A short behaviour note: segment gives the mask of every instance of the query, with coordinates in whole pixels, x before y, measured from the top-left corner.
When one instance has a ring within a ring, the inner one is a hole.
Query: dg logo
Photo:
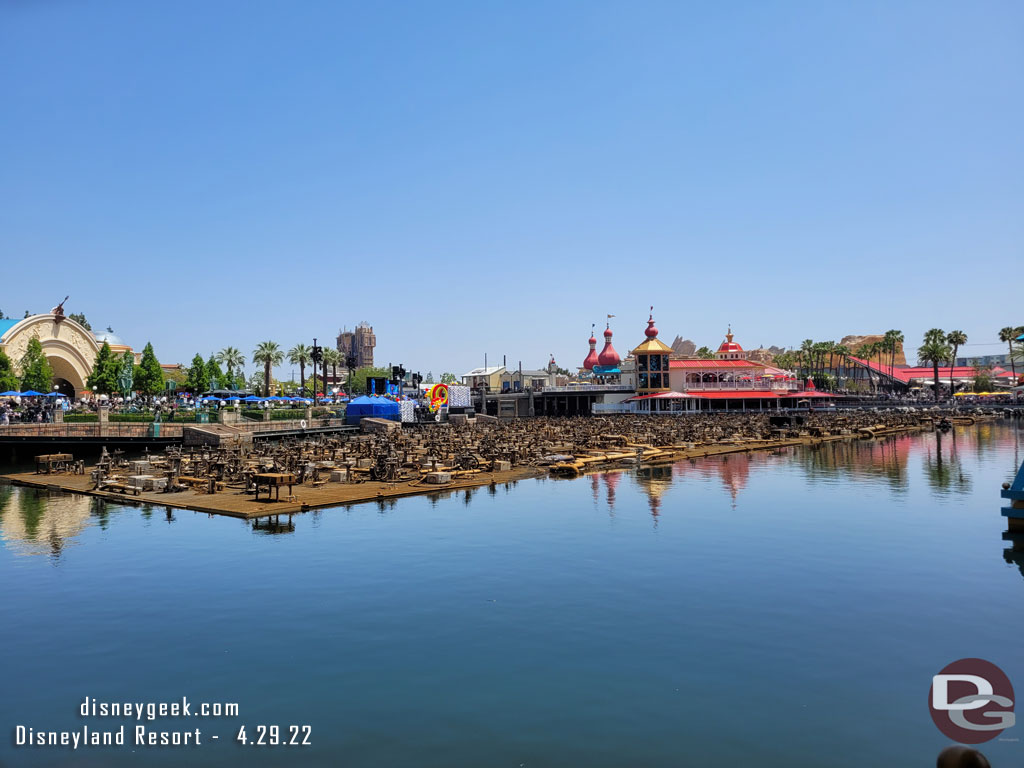
[[[933,721],[942,733],[954,741],[964,744],[978,744],[991,740],[1015,724],[1013,688],[1008,678],[999,667],[983,659],[965,658],[949,664],[938,674],[933,677],[929,695],[929,707]]]

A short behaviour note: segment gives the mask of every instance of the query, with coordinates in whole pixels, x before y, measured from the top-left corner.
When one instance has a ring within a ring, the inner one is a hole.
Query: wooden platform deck
[[[414,481],[304,484],[295,486],[293,500],[272,501],[229,487],[212,494],[192,490],[170,493],[144,490],[136,496],[108,490],[93,490],[94,483],[87,475],[18,473],[0,476],[13,483],[29,487],[78,493],[114,501],[120,504],[151,505],[190,510],[247,519],[253,519],[295,514],[309,510],[471,488],[557,474],[548,467],[520,466],[504,472],[484,472],[458,477],[450,484],[430,485],[421,478]],[[643,451],[643,465],[663,465],[691,458],[818,444],[840,440],[855,440],[867,437],[862,435],[836,435],[722,443],[649,447]],[[605,471],[623,460],[635,459],[635,451],[608,451],[605,459],[601,460],[599,451],[590,452],[592,456],[577,462],[577,474]],[[918,427],[884,430],[884,435],[917,431]]]

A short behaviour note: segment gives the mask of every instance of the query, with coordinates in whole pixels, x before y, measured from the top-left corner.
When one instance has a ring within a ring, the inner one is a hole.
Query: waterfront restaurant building
[[[812,382],[806,384],[792,373],[763,363],[747,360],[740,345],[736,342],[730,328],[713,359],[674,359],[670,348],[659,340],[652,313],[645,331],[645,340],[631,352],[632,364],[624,368],[623,381],[633,385],[636,394],[626,401],[632,411],[654,413],[717,410],[767,410],[825,404],[834,400],[831,395],[816,391]]]

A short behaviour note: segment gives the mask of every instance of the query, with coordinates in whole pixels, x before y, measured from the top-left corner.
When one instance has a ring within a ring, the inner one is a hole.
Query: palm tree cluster
[[[934,328],[925,332],[922,345],[917,350],[919,364],[931,364],[933,368],[934,382],[934,400],[939,401],[939,367],[940,363],[952,361],[952,350],[947,339],[947,335],[942,329]]]
[[[1010,355],[1011,371],[1016,382],[1016,375],[1015,362],[1016,358],[1020,356],[1020,350],[1015,351],[1014,347],[1018,336],[1024,334],[1024,326],[1009,326],[1002,328],[999,332],[999,337],[1000,341],[1007,343]]]
[[[852,352],[849,348],[834,341],[815,342],[811,339],[807,339],[802,342],[800,349],[781,353],[774,358],[774,365],[787,370],[797,370],[802,377],[817,378],[822,384],[829,381],[827,374],[839,373],[844,376],[849,367],[849,362]]]

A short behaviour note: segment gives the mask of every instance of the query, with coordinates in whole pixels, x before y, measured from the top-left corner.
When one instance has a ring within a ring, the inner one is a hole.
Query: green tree
[[[20,362],[21,376],[21,391],[35,390],[46,393],[50,391],[53,381],[53,372],[43,352],[42,345],[38,338],[31,338],[27,346],[26,351]]]
[[[264,373],[261,371],[256,371],[248,378],[248,388],[254,392],[259,392],[264,389]]]
[[[922,346],[918,350],[918,358],[920,362],[928,362],[933,366],[934,380],[934,392],[935,400],[939,401],[939,365],[949,359],[951,351],[946,341],[946,335],[941,329],[933,328],[925,333]]]
[[[91,330],[91,326],[88,322],[84,313],[72,313],[68,315],[68,319],[72,320],[79,324],[87,330]]]
[[[100,394],[111,394],[117,392],[117,376],[119,368],[119,362],[107,342],[103,342],[95,360],[92,371],[86,380],[86,384],[89,389],[93,389]]]
[[[147,342],[141,355],[139,365],[134,368],[134,387],[137,392],[146,395],[154,395],[162,391],[164,387],[164,378],[163,371],[156,357],[151,344]]]
[[[0,391],[19,391],[19,381],[13,369],[13,365],[10,359],[3,350],[0,350]]]
[[[441,374],[440,383],[446,384],[448,385],[452,384],[456,384],[458,380],[454,373],[449,372],[445,372]]]
[[[1016,382],[1015,358],[1014,344],[1017,337],[1024,333],[1024,326],[1015,327],[1007,326],[999,331],[999,340],[1008,344],[1012,374]]]
[[[207,386],[212,389],[226,387],[226,378],[216,359],[215,355],[211,354],[205,365],[206,367],[206,376]]]
[[[838,364],[840,368],[839,375],[840,381],[843,381],[845,387],[845,379],[850,356],[852,352],[849,347],[841,344],[836,344],[833,350],[833,354],[835,354],[838,360]]]
[[[325,372],[327,367],[331,367],[332,379],[336,387],[338,385],[337,378],[337,367],[343,364],[341,353],[336,349],[332,348],[326,348],[323,352],[323,363]]]
[[[978,393],[991,391],[994,385],[994,380],[992,376],[992,368],[988,366],[975,365],[975,370],[973,384],[973,391]]]
[[[300,390],[305,391],[305,366],[311,362],[311,348],[304,343],[299,343],[292,347],[288,352],[288,359],[291,364],[300,366]]]
[[[952,347],[952,352],[950,358],[950,392],[954,393],[954,384],[953,369],[955,365],[956,356],[958,348],[967,343],[967,336],[963,331],[957,330],[953,330],[948,333],[946,337],[946,344]]]
[[[701,359],[714,359],[715,356],[708,346],[703,346],[695,351],[696,358]]]
[[[348,388],[347,393],[368,393],[367,379],[373,377],[385,377],[390,379],[391,373],[390,369],[379,367],[362,367],[353,371],[347,383]],[[376,394],[383,394],[381,391]]]
[[[7,318],[1,309],[0,311],[0,320],[7,319]]]
[[[228,388],[239,389],[244,386],[244,375],[243,371],[245,362],[245,357],[239,350],[231,346],[228,346],[218,352],[216,358],[218,362],[226,368],[227,374]]]
[[[902,345],[904,341],[904,334],[899,329],[892,329],[885,332],[885,338],[887,341],[887,346],[890,353],[890,378],[894,377],[895,357],[896,353],[902,349]]]
[[[264,364],[264,375],[263,379],[264,387],[264,396],[269,396],[272,379],[272,367],[279,365],[283,362],[284,355],[277,343],[272,341],[265,341],[260,343],[254,351],[252,358],[254,363],[260,364]]]
[[[187,388],[194,394],[199,394],[207,389],[208,383],[206,364],[199,353],[194,356],[188,371]]]

